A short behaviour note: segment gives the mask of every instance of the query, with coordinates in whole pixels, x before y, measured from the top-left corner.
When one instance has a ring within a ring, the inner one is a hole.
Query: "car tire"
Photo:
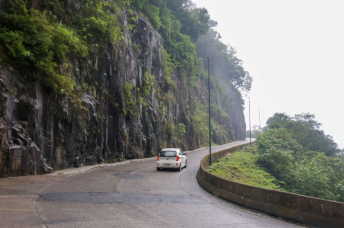
[[[182,169],[182,168],[181,163],[178,169],[179,173]]]
[[[161,169],[157,167],[157,171],[160,171]]]
[[[187,159],[184,167],[185,168],[187,168]]]

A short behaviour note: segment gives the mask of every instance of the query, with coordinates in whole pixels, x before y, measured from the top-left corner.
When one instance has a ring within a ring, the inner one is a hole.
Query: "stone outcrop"
[[[43,174],[54,170],[98,163],[153,156],[163,147],[181,147],[185,149],[195,148],[206,142],[201,141],[194,135],[189,133],[193,131],[192,125],[188,124],[188,116],[196,115],[194,108],[196,100],[201,100],[207,96],[206,87],[200,80],[196,81],[197,86],[190,91],[185,78],[177,71],[172,73],[172,79],[178,88],[172,93],[167,94],[170,89],[163,72],[163,42],[158,32],[154,30],[146,19],[138,17],[134,31],[129,30],[127,24],[126,13],[122,12],[121,17],[126,28],[124,32],[125,38],[115,49],[111,44],[106,44],[92,48],[91,53],[87,59],[69,59],[69,65],[68,72],[77,84],[75,88],[81,99],[74,99],[52,93],[38,81],[33,83],[23,82],[19,74],[13,69],[0,63],[0,177],[23,175]],[[236,97],[234,93],[228,89],[231,94],[233,106],[228,118],[222,120],[227,127],[231,137],[225,140],[245,139],[245,124],[240,97]],[[145,72],[154,76],[154,83],[145,102],[140,104],[139,97],[139,92],[146,82]],[[187,132],[177,140],[176,131],[172,129],[180,123],[184,123]],[[214,142],[223,142],[215,137]],[[75,4],[71,8],[78,10]]]

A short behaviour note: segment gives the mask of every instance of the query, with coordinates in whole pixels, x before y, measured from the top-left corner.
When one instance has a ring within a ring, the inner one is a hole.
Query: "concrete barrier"
[[[344,226],[344,203],[332,201],[285,192],[274,190],[265,189],[244,184],[222,178],[211,173],[205,169],[209,162],[209,155],[206,155],[201,161],[200,167],[197,174],[197,180],[200,185],[209,192],[227,200],[231,201],[244,206],[268,213],[268,214],[298,221],[315,226],[343,228]],[[248,144],[238,146],[212,154],[212,161],[216,161],[228,154],[240,150]]]

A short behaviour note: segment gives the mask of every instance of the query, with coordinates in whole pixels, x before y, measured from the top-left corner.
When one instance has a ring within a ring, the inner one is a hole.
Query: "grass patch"
[[[243,151],[239,151],[231,154],[230,153],[226,156],[220,159],[219,162],[214,163],[206,168],[210,172],[221,177],[241,183],[264,188],[277,190],[281,187],[277,184],[277,180],[270,174],[265,171],[256,164],[257,158],[256,147],[246,147]]]

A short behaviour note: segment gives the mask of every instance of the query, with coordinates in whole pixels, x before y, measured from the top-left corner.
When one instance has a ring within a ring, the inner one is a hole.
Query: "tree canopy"
[[[329,156],[332,156],[341,151],[333,140],[332,136],[324,134],[324,131],[320,129],[321,125],[315,118],[314,114],[307,113],[297,114],[293,117],[288,116],[284,113],[276,113],[267,120],[268,128],[272,129],[280,127],[286,129],[299,144],[304,148],[303,151],[309,151],[307,150],[322,152]]]
[[[208,33],[204,36],[200,37],[196,44],[196,49],[198,57],[203,57],[207,56],[211,59],[211,64],[210,73],[218,76],[230,81],[236,89],[241,89],[246,91],[250,91],[252,82],[252,78],[249,73],[250,72],[245,71],[242,65],[243,61],[236,57],[236,50],[232,47],[223,43],[222,43],[220,34],[213,29],[209,29]]]
[[[290,117],[283,113],[276,113],[273,117],[269,118],[267,122],[269,124],[267,130],[258,136],[256,143],[258,152],[257,163],[267,171],[276,177],[283,190],[292,192],[331,200],[344,201],[344,166],[343,157],[338,154],[340,151],[331,136],[325,135],[323,131],[319,129],[321,125],[315,118],[313,114],[306,113],[298,114],[293,117]]]

